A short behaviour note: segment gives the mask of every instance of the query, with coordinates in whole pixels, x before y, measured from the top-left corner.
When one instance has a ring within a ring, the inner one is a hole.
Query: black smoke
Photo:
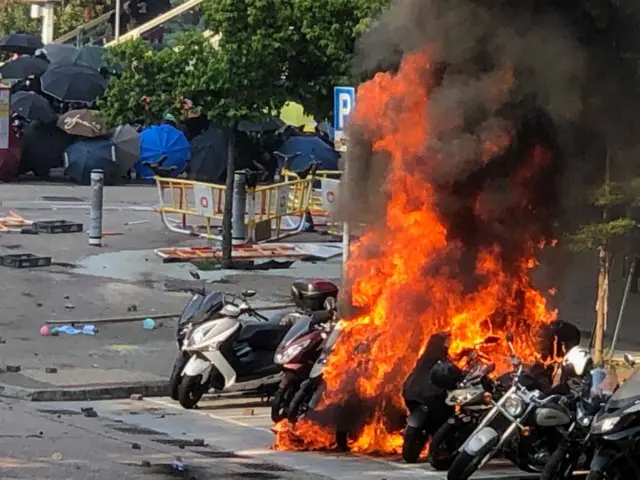
[[[535,237],[558,237],[584,210],[585,192],[603,178],[605,156],[610,155],[613,175],[624,178],[635,174],[639,97],[637,69],[640,47],[640,7],[628,1],[591,0],[587,1],[443,0],[403,0],[395,2],[358,41],[355,64],[359,74],[370,77],[378,71],[397,71],[404,54],[429,47],[432,72],[437,65],[437,80],[429,89],[429,122],[435,126],[461,110],[464,120],[455,127],[438,130],[425,147],[448,159],[445,165],[429,169],[429,182],[440,184],[439,199],[443,220],[452,227],[452,237],[465,237],[465,244],[472,247],[494,242],[503,243],[509,235],[515,245],[523,234]],[[383,154],[372,154],[366,131],[353,124],[351,148],[348,157],[349,173],[342,211],[355,221],[375,221],[385,200],[386,162]],[[528,161],[533,142],[546,148],[551,156],[550,163],[533,173],[526,187],[533,204],[514,218],[523,188],[509,179]],[[514,132],[511,146],[486,163],[478,153],[488,136],[499,130]],[[507,71],[513,75],[507,95],[496,104],[491,94]],[[484,226],[469,220],[469,207],[480,198],[486,211]]]

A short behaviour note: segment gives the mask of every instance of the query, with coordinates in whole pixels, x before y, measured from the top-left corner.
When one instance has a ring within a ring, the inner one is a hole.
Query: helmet
[[[430,378],[432,384],[444,390],[453,390],[462,379],[463,375],[461,369],[447,359],[443,361],[439,361],[431,368]]]
[[[575,347],[571,348],[564,358],[562,364],[563,368],[576,375],[581,376],[589,372],[593,364],[593,359],[588,349],[576,345]]]

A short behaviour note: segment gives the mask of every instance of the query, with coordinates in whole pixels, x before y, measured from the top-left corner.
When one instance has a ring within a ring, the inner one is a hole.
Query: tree
[[[600,210],[601,219],[581,225],[569,238],[572,249],[576,251],[597,250],[598,254],[598,274],[596,308],[596,319],[593,333],[594,359],[597,365],[604,361],[604,335],[608,311],[609,277],[613,253],[621,248],[612,248],[614,243],[624,239],[636,227],[636,222],[628,214],[628,206],[635,206],[639,198],[638,194],[640,182],[636,179],[626,183],[612,182],[610,178],[610,160],[607,152],[604,183],[591,194],[590,203]],[[624,215],[620,215],[615,218],[611,215],[611,210],[619,207],[627,210]]]
[[[29,6],[23,3],[18,3],[13,0],[0,0],[0,36],[15,33],[22,33],[37,34],[40,30],[40,21],[31,19],[30,15]]]
[[[293,12],[288,63],[287,88],[289,96],[303,105],[306,111],[313,112],[317,119],[328,118],[333,111],[333,87],[340,85],[355,85],[361,80],[354,71],[351,61],[357,39],[380,13],[391,4],[391,0],[329,0],[322,2],[311,0],[292,0]]]

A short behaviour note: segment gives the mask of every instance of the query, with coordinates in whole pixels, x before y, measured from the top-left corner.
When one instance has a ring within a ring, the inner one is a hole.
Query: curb
[[[26,388],[8,384],[0,384],[0,397],[7,397],[36,402],[79,401],[111,400],[128,398],[133,394],[139,394],[145,397],[169,396],[169,384],[165,381],[153,381],[151,382],[143,382],[120,384],[99,384],[88,387],[69,387],[38,389]]]

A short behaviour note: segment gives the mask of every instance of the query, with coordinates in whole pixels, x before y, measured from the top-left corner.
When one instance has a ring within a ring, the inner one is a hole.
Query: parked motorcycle
[[[431,383],[442,394],[430,395],[425,394],[432,389],[426,381],[420,389],[422,393],[411,401],[405,399],[410,411],[403,437],[402,457],[409,464],[417,461],[429,438],[439,433],[437,443],[432,440],[430,446],[430,461],[437,470],[447,470],[452,457],[468,434],[472,432],[475,427],[468,422],[469,416],[456,415],[456,406],[469,401],[475,404],[478,399],[482,405],[485,384],[490,389],[488,378],[491,368],[487,368],[485,375],[479,348],[483,345],[494,344],[501,339],[491,336],[472,348],[465,350],[457,359],[466,359],[466,367],[463,371],[455,365],[453,360],[447,358],[436,363],[428,372],[424,372],[425,366],[418,362],[409,378],[426,374],[430,376]],[[450,417],[461,422],[450,423],[446,418]],[[458,440],[462,434],[461,430],[465,431],[462,441]],[[422,383],[416,378],[414,382]],[[456,446],[451,443],[455,440]],[[450,394],[446,395],[447,390]]]
[[[603,369],[591,369],[590,375],[585,375],[574,392],[575,403],[571,406],[572,416],[572,421],[563,432],[563,438],[558,446],[549,459],[542,472],[540,480],[568,480],[573,478],[573,473],[578,469],[588,467],[593,456],[594,446],[590,432],[592,422],[595,416],[611,395],[603,391],[602,385],[607,377],[607,372]]]
[[[596,445],[596,449],[587,480],[631,480],[640,479],[640,370],[636,370],[613,394],[604,407],[595,417],[591,429],[591,436]],[[629,365],[635,367],[637,362],[627,353],[624,358]]]
[[[558,445],[562,438],[559,428],[570,424],[572,416],[567,404],[567,399],[562,393],[546,396],[545,389],[540,380],[525,370],[513,347],[513,337],[509,333],[507,340],[512,352],[512,362],[517,369],[511,388],[497,401],[472,434],[463,444],[448,473],[448,480],[466,480],[474,473],[500,452],[523,471],[541,473],[551,455],[550,447]],[[574,347],[566,355],[563,363],[567,365],[571,364],[577,377],[584,375],[591,358],[588,351],[581,347]]]
[[[454,408],[454,413],[436,432],[432,437],[429,449],[428,461],[435,470],[448,470],[458,454],[459,448],[475,429],[483,417],[492,406],[492,400],[498,400],[508,388],[500,378],[496,383],[489,376],[495,368],[495,364],[491,363],[486,365],[479,364],[474,366],[460,383],[447,396],[446,403]]]
[[[302,382],[299,388],[293,397],[288,407],[287,418],[290,422],[294,423],[309,411],[314,409],[318,404],[323,392],[323,373],[332,350],[343,328],[343,322],[338,320],[333,326],[330,334],[324,344],[320,355],[312,367],[307,379]]]
[[[336,301],[334,297],[330,297],[325,300],[324,310],[301,315],[282,341],[276,351],[274,358],[275,363],[282,366],[284,376],[277,391],[272,400],[271,409],[271,418],[276,423],[286,418],[291,401],[303,382],[308,378],[313,366],[321,354],[324,342],[332,328],[330,321],[334,318]]]
[[[224,307],[224,295],[220,292],[213,292],[207,295],[204,288],[198,290],[194,290],[192,296],[185,306],[178,321],[176,332],[176,339],[178,348],[178,352],[171,372],[169,384],[170,386],[170,395],[173,400],[178,400],[178,389],[180,384],[182,372],[187,363],[190,356],[187,352],[183,350],[184,340],[190,326],[195,322],[202,321],[219,312]]]
[[[255,295],[256,291],[246,291],[241,298],[228,295],[224,295],[224,306],[217,312],[200,309],[204,320],[193,322],[188,325],[183,344],[183,350],[189,357],[183,370],[178,388],[178,400],[183,407],[189,409],[195,407],[203,395],[211,389],[222,391],[255,390],[269,394],[275,391],[282,376],[279,366],[273,362],[273,355],[278,345],[289,329],[291,325],[284,325],[278,319],[270,320],[255,310],[247,303],[247,299]]]

